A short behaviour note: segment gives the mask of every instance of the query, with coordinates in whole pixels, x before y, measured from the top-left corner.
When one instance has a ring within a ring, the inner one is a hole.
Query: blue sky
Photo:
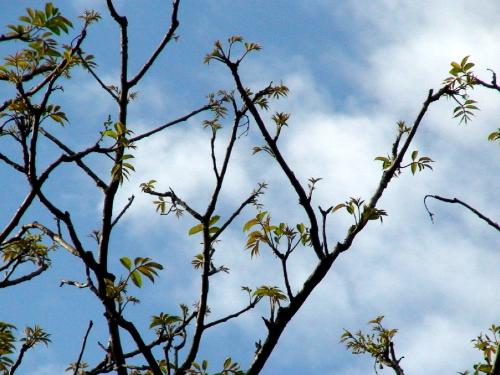
[[[234,87],[228,71],[218,64],[202,65],[202,59],[216,41],[237,33],[264,46],[262,51],[246,60],[241,75],[248,86],[259,87],[282,80],[291,88],[291,94],[272,108],[291,112],[290,126],[279,141],[285,155],[303,183],[310,177],[323,177],[315,194],[315,205],[334,205],[352,196],[370,197],[382,172],[373,158],[391,150],[397,120],[412,122],[430,88],[438,88],[449,69],[449,62],[470,54],[479,75],[489,80],[487,68],[498,70],[500,27],[497,21],[500,3],[486,0],[472,6],[467,1],[435,1],[361,0],[336,2],[324,0],[284,1],[198,0],[181,4],[179,42],[170,45],[140,86],[138,99],[131,106],[129,124],[136,134],[177,117],[203,104],[207,93]],[[469,341],[492,323],[498,323],[500,248],[496,231],[458,207],[431,202],[437,223],[431,224],[421,201],[426,193],[460,197],[498,221],[499,147],[486,141],[487,134],[498,127],[499,99],[493,93],[478,89],[474,94],[481,109],[474,121],[466,126],[451,118],[453,103],[444,101],[433,105],[413,146],[436,161],[433,172],[426,171],[414,177],[406,173],[391,184],[379,205],[389,213],[383,224],[373,223],[357,239],[353,247],[339,259],[329,275],[287,329],[263,374],[367,374],[373,372],[371,359],[349,355],[338,341],[343,329],[366,328],[366,321],[380,314],[386,315],[386,325],[401,329],[396,342],[408,374],[444,374],[463,370],[480,358]],[[150,198],[139,193],[139,183],[155,178],[160,189],[171,187],[194,206],[201,208],[214,183],[209,160],[209,132],[202,130],[200,117],[138,145],[134,162],[136,171],[120,190],[117,209],[134,193],[136,199],[113,239],[111,264],[119,271],[119,256],[149,256],[166,265],[158,281],[135,292],[143,303],[129,308],[127,314],[141,327],[147,327],[151,315],[162,311],[174,313],[178,303],[194,304],[198,294],[198,276],[189,263],[198,250],[197,240],[186,235],[194,221],[156,215]],[[28,355],[21,374],[62,374],[65,367],[76,358],[89,318],[97,324],[90,336],[86,361],[93,363],[102,357],[96,341],[107,342],[102,315],[90,292],[59,286],[60,279],[82,279],[83,271],[76,260],[59,250],[54,256],[52,270],[31,283],[0,291],[3,302],[0,319],[23,327],[37,322],[53,335],[49,348],[40,347]],[[261,141],[253,128],[248,136],[240,138],[222,195],[221,214],[238,205],[260,180],[270,184],[263,201],[276,220],[298,222],[304,219],[280,170],[264,155],[251,156],[251,148]],[[240,222],[223,236],[217,256],[232,271],[215,279],[210,305],[214,318],[228,314],[246,303],[240,285],[280,284],[279,265],[269,253],[252,260],[245,248]],[[91,145],[107,115],[116,116],[116,109],[102,90],[84,72],[77,72],[57,99],[66,110],[71,124],[57,132],[76,149]],[[213,370],[229,355],[246,366],[251,360],[255,341],[263,336],[262,308],[207,335],[200,357],[209,359]],[[51,180],[47,193],[72,212],[81,233],[88,233],[99,224],[101,202],[97,189],[75,168],[65,168]],[[119,2],[117,7],[129,17],[132,72],[139,67],[158,42],[169,21],[169,1]],[[104,20],[91,29],[84,48],[95,55],[101,77],[108,83],[118,82],[118,34],[101,1],[54,1],[72,21],[85,7],[100,10]],[[24,193],[21,180],[0,164],[1,223],[7,221]],[[298,288],[315,262],[306,249],[291,262],[292,287]],[[41,1],[2,2],[1,25],[12,22],[28,7],[41,6]],[[330,223],[331,242],[341,238],[350,221],[339,214]],[[23,220],[54,221],[35,206]],[[106,164],[93,162],[103,177],[107,175]],[[241,221],[255,213],[248,209]],[[0,96],[5,97],[6,87],[0,86]]]

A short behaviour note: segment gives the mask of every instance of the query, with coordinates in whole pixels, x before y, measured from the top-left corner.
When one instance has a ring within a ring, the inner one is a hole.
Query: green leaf
[[[299,223],[298,225],[297,223],[297,228],[300,234],[303,234],[304,233],[306,229],[304,224],[303,223]]]
[[[411,168],[411,172],[414,176],[415,175],[417,168],[418,164],[416,163],[412,163],[410,167]]]
[[[267,211],[261,211],[263,212],[259,212],[256,217],[256,218],[259,222],[263,220],[263,218],[267,215]]]
[[[250,220],[243,226],[243,231],[245,232],[252,228],[254,225],[258,224],[258,220],[255,218],[254,218]]]
[[[340,209],[345,207],[347,206],[343,203],[337,205],[332,209],[332,213],[335,212]]]
[[[368,323],[371,324],[380,324],[384,318],[384,316],[382,315],[380,316],[379,316],[374,319],[369,321]]]
[[[132,262],[131,261],[128,257],[122,257],[121,259],[120,257],[120,262],[121,262],[123,266],[129,270],[131,269]]]
[[[142,287],[142,278],[139,272],[137,271],[133,271],[130,275],[130,277],[133,283],[138,287]]]
[[[162,312],[159,316],[152,316],[150,327],[151,328],[158,327],[162,327],[175,324],[176,323],[183,321],[181,320],[183,319],[178,316],[170,315]]]
[[[201,232],[203,229],[203,223],[202,225],[201,223],[194,226],[189,230],[188,235],[192,235]]]
[[[220,218],[220,216],[218,215],[214,215],[216,216],[211,217],[209,221],[209,226],[211,226],[217,222]]]

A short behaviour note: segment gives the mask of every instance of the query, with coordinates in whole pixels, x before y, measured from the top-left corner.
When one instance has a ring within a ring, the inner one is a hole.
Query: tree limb
[[[449,203],[456,203],[465,207],[498,231],[500,231],[500,225],[495,222],[486,216],[476,209],[464,202],[456,198],[450,198],[442,197],[438,195],[426,195],[424,198],[424,204],[427,211],[432,221],[433,221],[434,214],[428,208],[426,202],[426,198],[434,198],[434,199]]]
[[[73,375],[78,375],[78,373],[80,365],[85,349],[86,344],[91,328],[92,330],[93,323],[90,319],[88,327],[84,336],[84,337],[79,355],[77,361],[75,365],[75,369]]]

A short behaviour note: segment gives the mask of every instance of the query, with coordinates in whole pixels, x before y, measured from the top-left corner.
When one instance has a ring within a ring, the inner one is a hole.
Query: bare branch
[[[80,365],[85,349],[86,344],[91,328],[92,330],[93,323],[90,319],[88,327],[84,336],[81,349],[79,354],[78,359],[75,365],[74,375],[78,375],[78,373]]]
[[[497,79],[496,74],[493,70],[489,69],[492,74],[492,76],[491,83],[488,83],[476,77],[474,77],[475,84],[476,83],[489,89],[493,89],[500,92],[500,87],[497,83]]]
[[[128,83],[130,88],[136,85],[151,67],[164,48],[175,36],[175,30],[179,27],[178,12],[180,0],[174,0],[172,6],[171,24],[169,29],[160,43],[150,58],[141,69],[134,78],[131,79]]]
[[[105,190],[107,187],[103,180],[98,177],[80,158],[74,161],[83,171],[95,181],[97,185],[101,190]],[[42,134],[50,140],[69,155],[74,155],[77,154],[73,151],[62,142],[47,131],[43,128],[39,128],[41,134]]]
[[[114,220],[111,225],[113,227],[115,226],[120,219],[132,204],[134,200],[135,196],[133,194],[132,196],[128,198],[128,202],[124,207],[119,214]]]
[[[253,299],[255,300],[251,301],[249,305],[237,312],[229,315],[223,318],[213,321],[209,323],[205,324],[204,328],[207,329],[222,323],[224,323],[241,315],[250,310],[254,308],[260,300],[258,299]]]
[[[424,204],[427,211],[432,221],[433,221],[434,214],[428,209],[426,202],[426,198],[434,198],[434,199],[449,203],[456,203],[465,207],[487,223],[498,231],[500,231],[500,225],[495,222],[486,216],[476,209],[464,202],[456,198],[447,198],[436,195],[426,195],[424,198]]]
[[[4,228],[0,234],[0,243],[2,243],[10,234],[19,223],[22,217],[33,201],[36,196],[36,189],[33,188],[27,195],[14,214],[9,222]]]
[[[44,263],[40,265],[39,265],[38,269],[26,275],[17,278],[12,280],[8,280],[8,278],[4,279],[5,280],[0,281],[0,288],[4,288],[19,284],[30,280],[38,276],[49,268],[49,264]]]
[[[241,204],[238,208],[221,227],[219,231],[215,233],[212,237],[212,241],[215,241],[222,233],[233,221],[241,212],[247,205],[255,201],[256,198],[261,194],[262,194],[262,189],[264,189],[265,185],[262,185],[255,191],[243,202]]]
[[[217,135],[216,130],[212,130],[212,136],[210,141],[211,153],[211,157],[213,170],[217,181],[220,180],[220,176],[218,170],[216,158],[215,153],[215,147],[216,133]]]
[[[151,371],[155,374],[162,374],[161,370],[153,355],[151,350],[144,342],[139,332],[136,328],[134,324],[126,320],[120,315],[116,317],[120,326],[121,327],[128,331],[131,336],[136,344],[138,348],[143,355],[147,362],[149,366]]]
[[[291,302],[294,298],[295,298],[291,289],[290,283],[289,280],[287,267],[286,263],[288,258],[287,256],[284,256],[280,258],[285,285],[288,297]]]
[[[79,50],[78,48],[77,53],[80,58],[82,62],[82,63],[92,76],[98,83],[102,88],[112,96],[115,101],[119,101],[119,97],[112,91],[108,85],[104,84],[104,83],[95,72],[91,66],[87,63],[85,59],[82,55],[80,48]]]
[[[170,122],[164,124],[152,130],[137,136],[130,138],[129,141],[131,143],[136,142],[142,139],[146,138],[163,130],[179,123],[184,122],[196,115],[200,113],[208,110],[212,108],[212,105],[208,104],[201,107],[193,111],[188,114]]]
[[[13,161],[6,156],[4,154],[0,153],[0,160],[4,161],[4,162],[12,167],[18,171],[24,174],[26,173],[26,169],[22,166]]]

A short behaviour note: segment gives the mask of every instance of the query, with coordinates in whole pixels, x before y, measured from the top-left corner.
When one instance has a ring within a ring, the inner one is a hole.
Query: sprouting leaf
[[[200,254],[196,254],[191,262],[191,263],[195,269],[200,269],[203,267],[204,261],[204,257],[202,253],[198,253]]]
[[[241,42],[243,41],[243,37],[239,35],[234,35],[228,38],[228,43],[232,44],[237,42]]]
[[[262,48],[259,44],[255,43],[246,43],[244,44],[246,51],[248,51],[249,52],[254,50],[257,51],[262,49]]]

